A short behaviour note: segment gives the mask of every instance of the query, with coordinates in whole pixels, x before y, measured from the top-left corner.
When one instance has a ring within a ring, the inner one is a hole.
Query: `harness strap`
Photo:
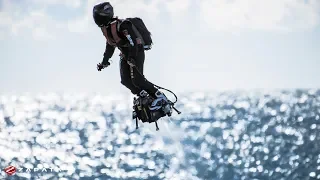
[[[117,23],[117,20],[114,21],[110,23],[111,30],[111,34],[110,34],[105,26],[101,27],[101,29],[107,41],[110,45],[115,46],[121,41],[121,38],[119,37],[117,32],[119,31],[120,26],[121,22]],[[145,45],[145,43],[141,34],[138,30],[131,21],[130,23],[132,24],[132,28],[134,32],[137,37],[136,39],[136,43],[139,44],[143,45],[144,49],[151,49],[151,46],[147,45]]]
[[[107,41],[110,45],[115,46],[121,41],[121,39],[118,35],[117,30],[117,24],[116,22],[118,21],[114,21],[110,24],[111,28],[111,33],[112,34],[108,33],[107,27],[103,26],[102,28],[101,26],[101,29]]]
[[[112,36],[117,44],[118,43],[121,41],[121,39],[118,35],[117,30],[117,23],[116,22],[118,21],[113,21],[111,24],[111,32]]]
[[[106,27],[101,27],[101,32],[102,30],[103,34],[105,37],[107,41],[107,43],[111,45],[112,46],[116,46],[116,44],[112,38],[108,36],[107,29]]]

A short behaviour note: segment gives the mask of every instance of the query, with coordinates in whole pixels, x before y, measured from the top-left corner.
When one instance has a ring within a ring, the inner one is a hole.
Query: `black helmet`
[[[99,27],[106,26],[110,23],[114,15],[114,13],[113,8],[109,2],[106,2],[98,4],[93,7],[93,17],[95,22]]]

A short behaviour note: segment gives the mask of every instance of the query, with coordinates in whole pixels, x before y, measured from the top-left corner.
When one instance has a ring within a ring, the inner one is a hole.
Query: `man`
[[[114,17],[114,13],[113,8],[109,2],[105,2],[95,5],[93,8],[93,18],[96,24],[101,28],[102,32],[105,37],[107,41],[103,59],[101,63],[97,64],[98,72],[110,65],[109,60],[113,55],[116,47],[121,51],[120,66],[121,83],[129,89],[130,89],[133,94],[142,96],[146,94],[145,92],[152,96],[155,100],[151,103],[150,110],[156,110],[161,108],[161,102],[168,102],[168,100],[163,93],[158,90],[152,83],[145,79],[143,73],[143,69],[145,57],[145,46],[140,42],[142,41],[137,32],[135,28],[130,21],[118,19],[117,17]]]

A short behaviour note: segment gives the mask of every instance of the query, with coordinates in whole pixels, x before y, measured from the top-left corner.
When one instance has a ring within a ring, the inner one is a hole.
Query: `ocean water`
[[[159,131],[155,131],[155,125],[141,122],[139,130],[135,130],[135,121],[131,119],[132,103],[132,97],[124,96],[103,96],[95,94],[69,94],[47,93],[36,95],[0,95],[0,179],[59,179],[63,180],[76,179],[93,180],[116,179],[171,179],[194,180],[202,179],[223,180],[282,179],[295,180],[320,179],[320,90],[284,90],[260,92],[247,91],[243,92],[208,93],[198,92],[178,94],[179,99],[176,107],[183,113],[178,116],[175,112],[172,117],[159,120]],[[4,169],[10,165],[16,167],[16,172],[12,175],[8,175]]]

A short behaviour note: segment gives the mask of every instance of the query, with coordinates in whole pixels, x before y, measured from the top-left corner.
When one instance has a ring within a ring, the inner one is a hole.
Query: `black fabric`
[[[145,24],[141,18],[136,17],[134,18],[127,18],[127,20],[128,20],[133,23],[133,24],[137,29],[140,34],[142,39],[143,39],[144,43],[144,45],[149,45],[149,46],[153,44],[151,36],[151,34],[147,28]]]
[[[143,70],[145,57],[145,52],[142,45],[137,44],[136,41],[137,36],[135,34],[130,21],[124,21],[120,26],[119,30],[118,35],[122,40],[117,45],[118,48],[124,56],[120,61],[120,67],[121,83],[126,87],[131,90],[132,93],[138,95],[141,90],[147,91],[151,96],[155,97],[155,93],[158,89],[153,86],[153,84],[146,80],[143,74]],[[106,63],[112,57],[114,53],[115,47],[110,45],[107,43],[104,55],[103,63]],[[136,67],[131,69],[127,62],[128,58],[133,59]],[[129,34],[132,41],[134,43],[127,47],[121,46],[125,44],[130,44],[130,40],[125,36]],[[110,26],[106,29],[111,32]],[[134,76],[131,78],[131,70]]]
[[[135,64],[135,67],[131,68],[127,62],[127,58],[121,58],[120,63],[120,69],[121,83],[129,89],[130,89],[132,93],[138,95],[141,90],[143,90],[147,91],[150,95],[154,96],[156,95],[154,95],[157,90],[158,89],[153,86],[154,85],[147,80],[146,80],[143,74],[143,69],[145,57],[145,53],[143,49],[141,48],[137,51],[137,55],[134,60]],[[125,57],[128,57],[129,49],[127,48],[122,48],[123,50],[122,51]],[[131,76],[131,71],[132,73],[133,76]]]
[[[128,48],[128,57],[135,58],[137,56],[137,52],[140,47],[142,47],[142,45],[137,44],[136,39],[138,38],[135,33],[132,27],[132,25],[130,21],[125,21],[123,22],[122,22],[119,29],[120,29],[120,37],[122,36],[126,41],[126,42],[130,44],[128,37],[126,37],[126,32],[129,35],[132,40],[133,45],[130,45]]]
[[[130,43],[124,33],[127,32],[130,36],[133,41],[133,46],[129,46],[127,50],[128,52],[128,56],[134,59],[137,55],[138,47],[139,49],[141,45],[138,45],[135,40],[136,40],[137,36],[135,34],[133,28],[132,30],[132,26],[131,22],[127,21],[124,22],[120,24],[120,31],[118,32],[118,36],[122,39],[118,45],[117,43],[117,47],[121,50],[121,46],[124,45],[126,45]],[[110,45],[111,44],[106,43],[106,49],[105,47],[104,57],[106,58],[110,58],[112,57],[114,53],[115,47]],[[111,28],[109,25],[107,28],[108,33],[111,34]],[[120,23],[120,21],[117,22]]]
[[[104,65],[108,64],[109,60],[112,56],[114,54],[115,48],[116,47],[109,45],[111,44],[106,43],[106,47],[102,63]]]

